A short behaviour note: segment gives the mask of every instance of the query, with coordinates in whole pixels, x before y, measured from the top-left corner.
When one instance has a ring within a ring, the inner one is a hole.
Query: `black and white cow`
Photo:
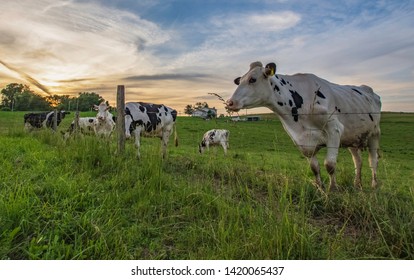
[[[97,121],[96,117],[80,117],[78,121],[78,127],[81,132],[86,134],[95,133],[95,124]],[[75,128],[75,121],[74,119],[71,123],[66,135],[65,133],[66,138],[67,137],[74,132]]]
[[[50,111],[52,112],[29,113],[28,113],[24,115],[24,119],[25,129],[29,131],[35,128],[43,128],[41,127],[53,128],[53,125],[54,111]],[[64,117],[68,114],[70,114],[70,112],[66,112],[62,110],[57,112],[57,123],[58,127]]]
[[[162,154],[165,158],[169,138],[173,131],[175,132],[175,146],[178,145],[176,129],[174,129],[177,115],[177,111],[164,105],[155,104],[140,102],[129,102],[125,104],[125,120],[126,138],[130,138],[132,133],[135,138],[135,144],[137,148],[137,155],[140,159],[140,135],[151,137],[154,136],[160,137],[162,141]]]
[[[115,127],[115,123],[113,115],[109,112],[110,107],[108,106],[103,102],[99,105],[100,106],[94,105],[95,110],[99,111],[98,112],[94,122],[94,126],[93,127],[96,135],[101,136],[107,137],[110,136],[113,131]]]
[[[277,114],[282,123],[284,128],[298,148],[310,161],[310,165],[316,179],[317,186],[322,187],[319,164],[315,154],[323,147],[327,147],[327,153],[324,163],[330,177],[330,189],[336,188],[335,171],[339,147],[347,147],[352,155],[355,167],[355,176],[354,185],[361,188],[361,150],[368,148],[370,166],[372,170],[372,187],[377,187],[377,171],[380,134],[380,120],[381,104],[380,97],[373,92],[372,88],[366,86],[338,85],[327,81],[312,74],[275,75],[276,67],[275,63],[270,63],[265,67],[259,62],[255,62],[250,65],[250,70],[243,76],[234,80],[238,86],[233,95],[227,102],[227,109],[236,111],[244,108],[267,107]]]
[[[229,137],[230,133],[228,130],[222,129],[213,129],[208,131],[203,135],[203,137],[201,142],[199,145],[199,152],[202,154],[206,149],[209,150],[209,147],[215,145],[220,145],[224,148],[224,153],[227,154],[227,150],[229,147]]]

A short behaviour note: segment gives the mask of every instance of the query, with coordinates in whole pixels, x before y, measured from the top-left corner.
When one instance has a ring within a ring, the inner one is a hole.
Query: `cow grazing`
[[[222,129],[213,129],[208,131],[204,134],[204,135],[200,144],[199,145],[199,152],[202,154],[206,149],[209,150],[209,146],[217,145],[221,145],[224,149],[224,153],[227,154],[227,150],[229,147],[229,137],[230,133],[228,130]]]
[[[109,112],[110,107],[108,106],[103,102],[99,105],[100,106],[94,105],[95,110],[99,111],[98,112],[94,123],[94,130],[96,135],[101,136],[107,137],[110,136],[115,127],[115,123],[113,115]]]
[[[316,157],[317,152],[323,147],[327,147],[327,153],[324,163],[330,178],[330,189],[336,188],[335,171],[339,146],[348,148],[352,155],[355,167],[355,176],[354,185],[361,188],[361,151],[368,147],[369,155],[369,163],[372,170],[372,187],[377,187],[377,172],[380,131],[380,118],[381,104],[380,97],[373,92],[372,88],[365,86],[337,85],[320,78],[312,74],[275,75],[276,67],[275,63],[270,63],[265,67],[259,62],[250,64],[250,70],[242,77],[234,80],[238,86],[233,95],[227,102],[227,109],[235,111],[245,108],[267,107],[277,114],[282,123],[284,128],[301,152],[309,159],[311,169],[315,175],[317,187],[322,187],[319,164]]]
[[[89,133],[95,133],[95,124],[97,121],[96,117],[80,117],[78,123],[78,127],[81,132],[84,133],[88,134]],[[75,119],[71,124],[68,130],[68,134],[72,134],[75,129]]]
[[[52,112],[29,113],[25,114],[24,117],[24,122],[26,130],[30,131],[35,128],[40,128],[44,127],[49,128],[53,128],[54,111],[50,111]],[[58,126],[65,117],[66,115],[71,113],[62,110],[57,112],[57,124]]]
[[[161,138],[162,142],[162,154],[164,158],[166,155],[166,151],[170,135],[171,135],[173,130],[175,131],[175,145],[178,146],[176,129],[174,129],[177,115],[177,111],[164,105],[160,105],[141,102],[129,102],[125,104],[125,120],[126,138],[130,138],[132,133],[135,138],[135,144],[137,148],[137,155],[140,159],[140,136],[157,136]]]

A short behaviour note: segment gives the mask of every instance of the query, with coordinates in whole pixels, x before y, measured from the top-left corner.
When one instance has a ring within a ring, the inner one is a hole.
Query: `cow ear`
[[[266,65],[265,70],[265,74],[267,77],[275,75],[276,71],[276,64],[274,63],[270,63]]]
[[[235,79],[234,82],[237,86],[238,84],[239,86],[240,82],[241,77],[239,77]]]
[[[93,105],[94,110],[98,110],[99,108],[99,106],[95,105]]]

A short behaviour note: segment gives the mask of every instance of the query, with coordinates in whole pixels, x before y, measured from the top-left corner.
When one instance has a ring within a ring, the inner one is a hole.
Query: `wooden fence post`
[[[52,127],[55,132],[57,131],[57,120],[58,118],[57,113],[57,109],[54,109],[53,123]]]
[[[125,89],[124,85],[118,85],[117,90],[117,115],[116,124],[118,139],[118,154],[120,154],[124,153],[125,149],[125,142],[126,138],[125,133],[125,108],[124,110],[125,104]]]
[[[74,130],[75,134],[77,134],[79,130],[79,113],[78,109],[75,113],[74,126]]]

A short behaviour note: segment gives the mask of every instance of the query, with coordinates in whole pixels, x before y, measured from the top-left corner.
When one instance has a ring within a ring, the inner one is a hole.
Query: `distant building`
[[[200,117],[204,119],[208,119],[215,118],[217,115],[217,109],[213,108],[201,108],[195,109],[193,113],[192,112],[192,117]]]
[[[260,116],[249,116],[245,119],[248,121],[259,121],[261,119]]]

